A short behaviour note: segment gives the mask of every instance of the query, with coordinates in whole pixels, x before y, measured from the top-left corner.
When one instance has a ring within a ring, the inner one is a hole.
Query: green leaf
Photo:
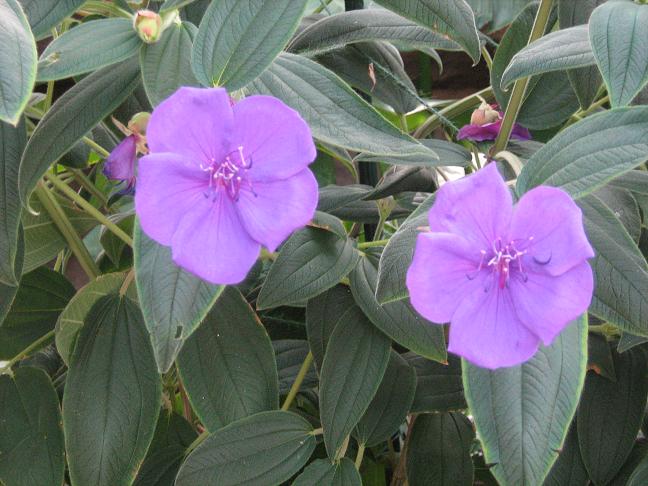
[[[82,287],[71,299],[59,316],[56,325],[55,339],[57,351],[65,363],[69,366],[70,362],[78,336],[87,315],[97,300],[106,295],[117,293],[124,282],[126,273],[110,273],[101,276]],[[134,286],[129,286],[129,296],[135,299],[137,295]]]
[[[392,350],[388,364],[377,392],[355,429],[353,435],[359,443],[371,447],[389,439],[404,421],[413,401],[416,385],[416,375],[413,369],[404,358]]]
[[[112,18],[89,21],[69,30],[49,44],[40,57],[37,77],[38,81],[45,81],[62,79],[85,73],[123,61],[135,55],[142,43],[133,26],[132,20],[124,18]]]
[[[588,238],[595,250],[596,255],[592,263],[595,276],[595,295],[590,308],[590,312],[615,324],[625,331],[642,336],[648,336],[648,267],[645,259],[630,236],[611,210],[599,199],[593,196],[588,196],[579,200],[579,205],[583,211]]]
[[[197,29],[193,24],[186,22],[173,24],[165,30],[159,42],[144,45],[141,51],[140,60],[142,71],[142,78],[146,92],[151,102],[155,106],[175,92],[180,86],[197,86],[198,82],[191,69],[191,53],[193,42]]]
[[[475,433],[472,425],[465,415],[455,412],[439,414],[423,414],[416,417],[407,449],[407,459],[406,463],[408,484],[412,486],[421,486],[433,484],[440,486],[473,486],[474,468],[470,452]]]
[[[612,107],[628,105],[648,82],[648,6],[627,2],[612,1],[598,7],[592,13],[589,24],[590,39],[593,52],[607,88],[609,94]]]
[[[281,339],[272,341],[276,359],[279,383],[279,395],[287,395],[299,372],[309,352],[309,346],[307,340],[295,339]],[[311,388],[317,385],[318,380],[313,366],[311,366],[304,377],[301,387],[301,389]]]
[[[16,125],[29,99],[34,85],[36,73],[36,45],[23,10],[17,0],[0,0],[0,64],[2,68],[0,72],[0,123],[3,121]]]
[[[12,358],[39,338],[54,329],[58,317],[74,294],[74,288],[64,276],[47,268],[40,268],[32,272],[25,274],[22,278],[9,312],[0,326],[0,360]]]
[[[420,355],[441,362],[447,359],[444,331],[443,326],[433,324],[427,321],[416,312],[407,299],[403,299],[381,305],[377,301],[375,296],[378,272],[372,261],[364,255],[350,274],[350,286],[355,300],[372,323],[396,342]]]
[[[312,426],[303,418],[291,412],[279,411],[271,411],[256,414],[233,423],[213,433],[190,454],[180,469],[175,486],[225,486],[245,484],[251,486],[266,486],[270,484],[281,484],[301,469],[312,453],[316,444]]]
[[[74,13],[86,0],[19,0],[26,14],[33,33],[36,38],[40,39],[51,36],[51,30],[67,17]]]
[[[410,409],[410,413],[429,412],[442,412],[458,410],[467,408],[463,387],[461,359],[454,355],[449,355],[447,364],[426,359],[413,353],[406,353],[404,356],[416,372],[417,382],[414,399]]]
[[[265,72],[249,86],[250,90],[257,93],[275,96],[300,113],[309,125],[315,138],[326,143],[360,152],[384,155],[400,155],[404,154],[434,156],[428,149],[390,123],[357,94],[335,74],[313,61],[301,56],[282,52]]]
[[[589,479],[580,452],[576,427],[575,422],[570,428],[567,437],[558,457],[544,483],[543,486],[587,486]]]
[[[549,185],[561,188],[577,199],[588,194],[618,176],[632,169],[648,158],[648,107],[630,107],[611,110],[588,118],[565,129],[535,153],[524,167],[517,180],[517,191],[520,195],[539,185]]]
[[[251,2],[242,2],[235,0],[222,0],[210,4],[201,22],[195,39],[192,57],[193,69],[198,81],[205,86],[224,86],[230,91],[244,87],[262,73],[272,62],[288,42],[297,28],[306,6],[306,0],[258,0]]]
[[[554,71],[560,71],[589,66],[595,64],[594,58],[590,44],[587,25],[568,28],[550,33],[517,52],[502,75],[501,85],[504,89],[518,79]]]
[[[0,283],[0,329],[9,311],[17,293],[18,287],[16,286],[11,286]]]
[[[632,449],[627,459],[613,480],[607,486],[628,486],[630,478],[640,464],[648,454],[648,443],[642,440],[637,440],[634,444]]]
[[[521,486],[541,484],[547,475],[563,443],[578,403],[585,376],[587,360],[587,317],[583,316],[570,324],[554,341],[550,347],[542,347],[533,358],[519,366],[494,370],[482,369],[464,361],[464,384],[467,400],[482,442],[486,464],[495,464],[490,470],[502,486],[510,485]],[[591,429],[599,431],[598,427]]]
[[[240,419],[264,411],[278,408],[278,380],[274,353],[269,337],[255,314],[238,290],[228,286],[201,325],[186,342],[178,358],[178,368],[181,378],[193,407],[202,422],[211,432]]]
[[[78,339],[68,371],[63,400],[63,419],[71,485],[124,486],[132,484],[152,439],[161,401],[161,385],[151,347],[140,310],[130,299],[113,294],[102,297],[95,303],[86,318]]]
[[[425,157],[420,155],[382,156],[362,153],[357,155],[354,160],[362,161],[381,162],[394,165],[407,165],[424,167],[451,166],[456,166],[467,167],[471,162],[472,158],[472,154],[461,145],[443,140],[429,139],[421,139],[419,142],[430,149],[430,153]]]
[[[634,193],[648,196],[648,172],[641,170],[632,170],[610,181],[610,185],[616,187],[628,190]]]
[[[288,47],[289,51],[311,56],[338,49],[353,43],[379,40],[384,41],[397,41],[414,48],[449,50],[460,50],[461,46],[446,37],[416,23],[406,20],[401,16],[387,10],[377,9],[363,9],[327,16],[308,26],[293,38]]]
[[[374,328],[359,308],[354,307],[343,316],[333,331],[328,342],[320,375],[320,416],[324,432],[324,440],[328,454],[331,459],[336,458],[345,439],[359,422],[377,392],[388,364],[390,353],[390,341],[386,336]]]
[[[57,395],[47,375],[42,370],[28,367],[20,367],[14,373],[13,377],[6,375],[0,376],[0,481],[7,486],[59,486],[63,484],[65,467],[63,432],[61,428],[61,417]]]
[[[338,462],[332,463],[328,460],[322,459],[318,459],[309,464],[299,476],[295,480],[291,486],[362,486],[363,483],[359,473],[354,464],[351,460],[345,457]]]
[[[473,12],[469,4],[462,0],[376,0],[377,3],[432,30],[448,36],[462,46],[464,50],[468,53],[476,64],[480,58],[480,42]]]
[[[130,95],[140,82],[139,67],[137,60],[133,59],[115,66],[108,66],[88,76],[67,91],[54,104],[37,126],[25,149],[21,163],[19,175],[19,186],[21,199],[24,205],[28,202],[30,193],[51,164],[66,152],[104,118],[114,110]]]
[[[194,332],[223,290],[223,286],[210,284],[177,266],[173,261],[170,248],[159,244],[147,236],[138,224],[135,229],[133,250],[138,294],[146,326],[150,334],[154,352],[160,373],[164,373],[168,371],[187,338]]]
[[[648,483],[648,458],[644,458],[644,459],[635,470],[629,479],[626,486],[642,486]]]
[[[170,10],[177,9],[185,6],[191,3],[196,0],[166,0],[160,8],[160,12],[164,12]]]
[[[588,373],[577,417],[578,438],[583,461],[593,483],[601,486],[612,480],[619,471],[630,454],[642,421],[648,393],[648,371],[644,347],[632,349],[622,354],[614,353],[613,357],[616,373],[616,383],[592,372]]]
[[[326,348],[331,335],[336,326],[347,312],[356,307],[353,297],[348,287],[343,285],[338,285],[320,294],[308,301],[306,308],[306,327],[309,344],[318,370],[321,370]]]
[[[0,283],[16,286],[21,275],[16,275],[16,258],[18,250],[19,229],[21,214],[21,209],[18,191],[18,174],[20,159],[26,143],[26,129],[24,123],[20,122],[16,128],[0,121],[0,180],[4,182],[0,186],[0,230]],[[23,262],[18,262],[21,266]]]
[[[354,268],[360,256],[349,238],[342,239],[334,233],[318,228],[308,227],[293,234],[287,242],[283,244],[277,258],[271,267],[257,299],[257,309],[263,309],[303,302],[334,286]]]

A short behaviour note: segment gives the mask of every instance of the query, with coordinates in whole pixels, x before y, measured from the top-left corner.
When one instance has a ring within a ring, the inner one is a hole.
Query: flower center
[[[466,276],[469,280],[473,280],[484,269],[490,269],[495,281],[500,289],[504,289],[507,285],[511,276],[511,272],[518,272],[525,283],[529,278],[524,270],[522,257],[528,253],[528,247],[533,240],[533,236],[525,240],[512,240],[505,244],[501,238],[497,238],[492,244],[490,250],[480,250],[481,256],[480,262],[475,272]],[[485,291],[490,290],[486,286]]]
[[[223,188],[231,199],[236,202],[239,198],[241,187],[246,187],[254,193],[251,182],[247,179],[247,172],[252,166],[252,157],[246,159],[243,150],[243,146],[239,146],[236,150],[227,154],[223,160],[219,162],[214,159],[209,160],[207,165],[201,164],[201,169],[209,173],[209,184],[208,189],[205,194],[206,197],[215,197],[216,192],[219,188]]]

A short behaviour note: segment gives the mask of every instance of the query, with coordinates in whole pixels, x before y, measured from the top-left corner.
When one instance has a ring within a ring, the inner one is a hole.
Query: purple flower
[[[496,110],[498,105],[489,105],[483,102],[478,109],[474,111],[471,117],[471,123],[462,127],[457,134],[457,140],[471,140],[477,142],[495,140],[501,128],[503,113]],[[519,140],[527,140],[531,139],[531,134],[527,129],[516,123],[515,122],[511,134],[511,138]]]
[[[221,284],[232,284],[242,281],[256,260],[262,245],[273,251],[296,229],[308,224],[314,213],[318,199],[318,185],[308,166],[315,158],[316,152],[310,130],[299,114],[275,98],[267,96],[251,96],[231,106],[227,92],[223,88],[205,89],[184,87],[154,109],[147,128],[149,154],[140,159],[135,200],[136,210],[142,228],[147,235],[161,244],[171,247],[173,260],[180,266],[209,282]]]
[[[587,259],[595,256],[583,230],[582,213],[570,196],[560,189],[544,186],[537,187],[525,194],[513,208],[510,191],[493,163],[473,175],[441,186],[429,215],[430,231],[418,235],[413,261],[407,273],[407,283],[412,304],[421,315],[436,323],[450,322],[449,351],[462,356],[477,365],[492,369],[522,363],[534,355],[540,342],[548,346],[567,324],[587,310],[593,293],[593,274]]]
[[[108,179],[125,182],[125,187],[119,192],[126,193],[130,193],[135,186],[136,174],[136,157],[138,134],[131,134],[123,139],[112,151],[104,163],[103,172]]]

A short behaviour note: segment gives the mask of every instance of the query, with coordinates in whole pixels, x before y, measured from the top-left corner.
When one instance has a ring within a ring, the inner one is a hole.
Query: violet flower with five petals
[[[430,231],[418,235],[413,261],[407,273],[407,284],[412,304],[421,315],[435,323],[450,322],[449,351],[462,356],[476,365],[492,369],[520,364],[533,356],[541,343],[549,346],[566,325],[586,311],[591,301],[593,289],[593,274],[587,259],[595,256],[584,232],[581,211],[568,194],[557,188],[542,186],[531,189],[513,207],[510,191],[493,162],[475,174],[441,186],[429,214]]]
[[[318,199],[318,187],[315,177],[307,167],[315,159],[316,151],[309,127],[297,113],[278,99],[267,96],[250,96],[232,106],[226,91],[221,88],[204,89],[184,87],[154,109],[147,128],[149,154],[140,159],[135,199],[136,209],[142,229],[150,237],[162,245],[170,246],[175,263],[207,281],[218,284],[233,284],[242,281],[257,259],[262,245],[273,251],[295,230],[307,224],[314,214]]]

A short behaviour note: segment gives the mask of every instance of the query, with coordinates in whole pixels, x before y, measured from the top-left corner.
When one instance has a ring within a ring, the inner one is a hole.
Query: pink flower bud
[[[162,18],[157,13],[147,10],[140,10],[135,13],[133,25],[139,36],[145,43],[154,43],[159,40],[162,30]]]
[[[128,129],[131,131],[140,135],[145,135],[148,122],[150,118],[151,114],[147,112],[139,112],[134,115],[131,119],[128,124]]]

